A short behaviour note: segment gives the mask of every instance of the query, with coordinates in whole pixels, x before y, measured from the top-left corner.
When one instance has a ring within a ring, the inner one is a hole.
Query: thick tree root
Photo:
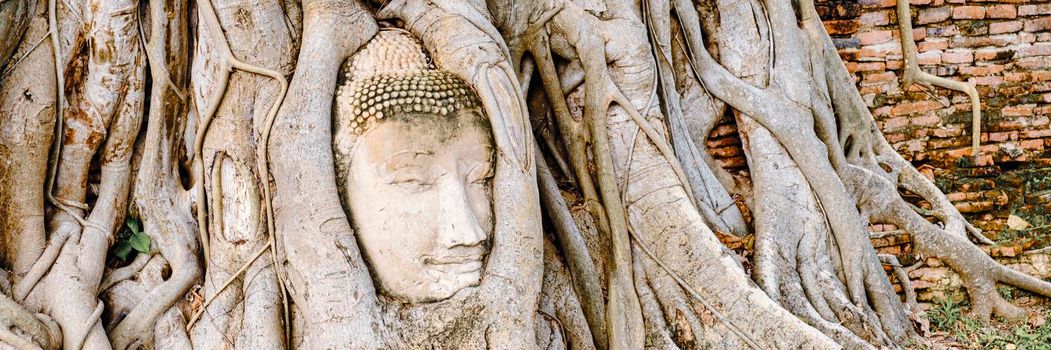
[[[0,36],[7,39],[0,43],[0,72],[4,72],[8,62],[18,47],[23,41],[22,36],[28,28],[30,20],[35,9],[36,2],[27,0],[16,0],[0,2]]]
[[[156,249],[160,256],[149,259],[139,276],[156,273],[150,266],[152,261],[166,261],[172,270],[167,282],[159,278],[148,284],[150,288],[128,305],[122,305],[119,300],[113,306],[125,308],[124,319],[113,319],[109,334],[115,349],[125,349],[136,344],[149,345],[154,343],[157,321],[178,302],[202,274],[195,255],[198,248],[189,207],[189,196],[180,183],[177,167],[178,134],[186,111],[186,102],[179,95],[187,80],[182,70],[187,68],[186,38],[178,34],[185,28],[186,9],[173,2],[155,0],[150,3],[151,25],[149,39],[144,43],[149,57],[159,58],[150,62],[151,74],[154,78],[147,126],[141,150],[141,156],[134,188],[134,205],[152,242],[151,249]]]
[[[597,347],[601,349],[607,349],[607,340],[604,301],[598,273],[578,227],[573,220],[572,215],[562,196],[555,179],[551,173],[542,157],[537,158],[537,175],[541,201],[549,220],[553,222],[560,247],[573,280],[573,286],[582,308]]]
[[[20,350],[27,349],[59,349],[61,345],[62,334],[54,331],[43,322],[5,294],[0,293],[0,344],[10,344]],[[32,340],[23,338],[10,330],[13,326],[30,337]]]
[[[999,264],[961,236],[952,234],[927,221],[913,210],[898,194],[894,185],[884,177],[872,171],[853,166],[844,177],[858,196],[860,206],[873,223],[887,223],[897,225],[913,235],[914,250],[922,256],[939,258],[961,275],[972,304],[971,313],[973,317],[987,321],[992,314],[1011,319],[1017,319],[1024,316],[1024,312],[1019,308],[1009,303],[1000,296],[995,287],[996,282],[1008,284],[1045,296],[1051,296],[1051,283],[1024,274]]]
[[[231,77],[235,69],[269,77],[278,82],[279,90],[264,119],[259,142],[256,147],[256,159],[263,195],[261,200],[265,208],[265,218],[268,240],[264,247],[270,251],[271,262],[280,290],[279,295],[282,305],[284,323],[287,327],[284,334],[290,334],[291,322],[283,275],[277,272],[278,262],[276,244],[276,237],[270,181],[269,154],[269,142],[271,131],[289,86],[287,80],[283,74],[274,70],[247,63],[235,57],[210,0],[201,2],[200,10],[204,25],[218,54],[219,76],[214,86],[205,111],[201,116],[201,121],[194,139],[194,151],[193,162],[197,180],[195,181],[197,210],[197,221],[205,256],[206,270],[213,255],[210,247],[212,238],[208,233],[208,203],[205,187],[205,176],[203,148],[211,124],[220,107],[229,86]],[[252,259],[245,261],[238,271],[245,272],[255,261],[256,254]],[[186,329],[189,329],[205,309],[200,309],[192,318]],[[212,193],[216,201],[221,201],[222,192]],[[209,299],[217,297],[226,286],[224,285]],[[217,178],[211,178],[213,182],[223,181]],[[219,212],[213,216],[221,216],[225,213]],[[238,278],[235,274],[231,279]]]
[[[720,183],[708,160],[711,156],[707,152],[707,147],[702,145],[704,154],[690,134],[682,106],[673,66],[674,64],[672,38],[677,33],[672,31],[670,17],[657,15],[668,13],[668,2],[651,0],[643,3],[642,9],[650,38],[657,70],[656,76],[660,81],[657,87],[661,97],[675,155],[681,163],[696,202],[694,202],[714,231],[743,236],[747,234],[748,228],[741,212],[727,191]],[[702,127],[703,142],[718,118],[712,115],[711,122]]]

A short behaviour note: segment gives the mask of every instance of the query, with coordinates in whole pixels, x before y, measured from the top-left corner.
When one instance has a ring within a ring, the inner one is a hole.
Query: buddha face
[[[431,302],[446,299],[465,288],[478,285],[493,228],[493,216],[491,204],[491,179],[494,173],[493,144],[487,120],[474,110],[462,110],[444,116],[416,113],[381,120],[360,136],[350,156],[345,193],[352,222],[355,226],[357,238],[379,288],[386,295],[411,303]]]

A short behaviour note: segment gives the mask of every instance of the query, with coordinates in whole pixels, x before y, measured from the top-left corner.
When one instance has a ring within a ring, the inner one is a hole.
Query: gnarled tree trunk
[[[996,282],[1051,296],[1051,284],[998,265],[967,239],[981,237],[936,187],[889,147],[867,110],[809,0],[648,0],[636,2],[601,0],[403,0],[366,2],[355,0],[90,0],[0,0],[0,177],[0,349],[221,348],[506,348],[510,349],[895,348],[921,339],[911,324],[917,310],[894,292],[864,228],[889,222],[911,233],[918,254],[940,258],[962,275],[976,316],[1019,317],[1020,310],[997,295]],[[413,195],[433,193],[438,204],[398,203],[377,210],[412,213],[396,219],[405,232],[383,231],[399,252],[368,250],[367,220],[353,219],[351,153],[372,127],[427,118],[436,128],[406,127],[403,141],[373,140],[363,160],[388,151],[397,154],[369,165],[384,178],[371,191],[390,185]],[[449,295],[409,298],[387,288],[376,260],[432,246],[433,229],[481,235],[413,256],[401,272],[420,289],[466,277]],[[709,154],[705,142],[719,120],[730,113],[736,122],[748,165],[747,174],[730,174]],[[751,272],[716,237],[726,234],[756,238]],[[930,202],[935,224],[902,199],[901,188]],[[443,153],[408,150],[411,160],[390,162],[405,145],[445,147]],[[404,165],[439,155],[457,160],[410,171]],[[479,264],[478,275],[447,273]],[[413,264],[436,269],[413,276]]]

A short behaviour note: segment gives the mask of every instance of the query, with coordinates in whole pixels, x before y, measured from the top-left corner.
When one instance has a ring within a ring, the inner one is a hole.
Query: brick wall
[[[996,239],[1029,238],[1051,233],[1046,227],[1022,231],[1005,231],[1006,218],[1013,213],[1038,226],[1051,224],[1051,97],[1051,0],[910,0],[920,69],[937,76],[975,82],[982,99],[981,155],[976,162],[970,157],[971,129],[970,101],[964,93],[942,89],[931,91],[919,86],[903,89],[900,82],[903,63],[894,0],[817,0],[819,12],[876,120],[895,149],[933,179],[968,219]],[[727,118],[713,133],[707,144],[726,167],[743,170],[744,164],[732,119]],[[894,228],[876,227],[876,231]]]

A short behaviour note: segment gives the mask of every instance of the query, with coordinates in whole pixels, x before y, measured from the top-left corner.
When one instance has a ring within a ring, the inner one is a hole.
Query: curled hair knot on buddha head
[[[343,66],[343,83],[337,88],[334,109],[334,130],[337,137],[335,141],[336,151],[349,151],[352,145],[345,142],[352,142],[373,127],[378,121],[395,117],[426,117],[447,118],[463,110],[476,110],[484,114],[479,96],[468,83],[457,75],[435,68],[419,40],[406,31],[395,28],[384,28]]]
[[[437,70],[424,70],[412,72],[391,73],[371,76],[351,82],[347,92],[340,104],[341,108],[352,116],[348,125],[352,134],[358,137],[369,129],[372,124],[379,120],[402,114],[416,114],[421,113],[438,117],[447,117],[460,110],[480,108],[480,102],[478,97],[467,83],[453,74]]]

